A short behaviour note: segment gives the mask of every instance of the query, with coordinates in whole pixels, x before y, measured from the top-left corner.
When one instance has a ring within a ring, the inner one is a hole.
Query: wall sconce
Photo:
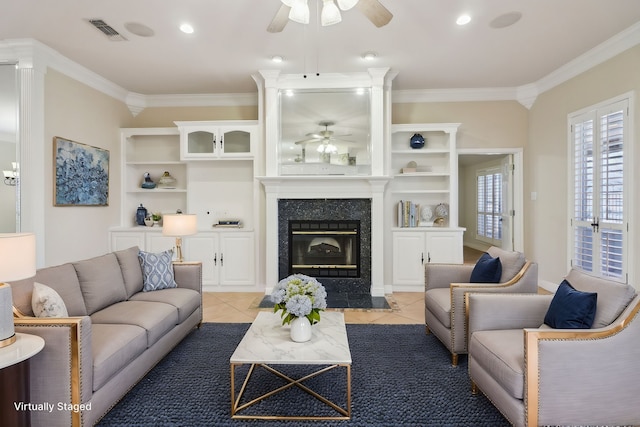
[[[19,175],[17,167],[17,162],[12,162],[12,165],[13,171],[3,170],[4,182],[5,185],[14,186],[16,186],[18,179]]]

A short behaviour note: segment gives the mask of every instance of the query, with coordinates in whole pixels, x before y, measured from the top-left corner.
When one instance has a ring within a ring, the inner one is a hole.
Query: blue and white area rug
[[[486,426],[497,427],[510,425],[482,394],[472,395],[467,370],[466,358],[462,356],[458,367],[451,367],[449,353],[433,335],[426,335],[424,325],[346,325],[352,356],[352,392],[351,419],[344,421],[308,421],[232,420],[230,414],[231,404],[229,359],[250,324],[205,323],[199,330],[195,330],[162,361],[103,418],[98,426],[147,427],[176,426],[261,426],[352,426],[479,427]],[[293,387],[266,400],[249,410],[292,415],[312,412],[332,416],[338,413],[299,389]],[[337,369],[304,383],[339,405],[345,399],[344,370]],[[263,388],[283,385],[284,381],[263,370],[258,370],[247,388],[257,393]],[[291,377],[303,376],[305,367],[289,365]],[[245,377],[238,374],[236,384]]]

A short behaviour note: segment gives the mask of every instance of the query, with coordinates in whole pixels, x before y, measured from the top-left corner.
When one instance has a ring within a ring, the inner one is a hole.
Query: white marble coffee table
[[[343,313],[339,312],[323,312],[319,323],[313,326],[313,334],[310,341],[298,344],[290,339],[289,328],[281,325],[280,313],[260,312],[230,358],[231,380],[231,416],[236,419],[311,419],[342,420],[351,419],[351,359]],[[297,387],[334,409],[340,415],[332,416],[324,416],[248,415],[243,415],[238,413],[250,406],[293,386]],[[346,372],[346,407],[337,405],[304,385],[304,381],[337,368],[344,368]],[[286,384],[248,402],[243,403],[242,399],[252,374],[256,368],[263,368],[286,381]],[[271,365],[318,365],[318,370],[299,379],[294,379],[275,369]],[[251,365],[242,386],[236,395],[236,384],[235,386],[236,367],[245,364]]]

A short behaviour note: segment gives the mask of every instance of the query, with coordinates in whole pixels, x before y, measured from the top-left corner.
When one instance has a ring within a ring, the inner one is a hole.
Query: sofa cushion
[[[116,257],[112,252],[105,255],[73,263],[77,273],[80,286],[88,314],[90,315],[103,308],[126,299],[126,291],[120,266]]]
[[[449,287],[445,288],[434,288],[426,292],[425,305],[428,310],[435,315],[439,322],[443,324],[446,328],[451,328],[451,291]]]
[[[32,294],[32,308],[33,312],[36,317],[68,317],[68,313],[64,302],[59,294],[55,290],[50,287],[34,281],[34,286]]]
[[[166,289],[153,292],[140,292],[134,295],[130,299],[130,301],[145,301],[160,302],[172,305],[178,309],[178,322],[181,323],[186,319],[201,306],[201,295],[197,292],[190,289],[174,288],[172,289]]]
[[[146,350],[147,346],[147,340],[146,331],[139,326],[118,324],[104,324],[92,323],[92,344],[91,346],[93,354],[93,391],[100,389],[107,381],[124,368],[132,361]]]
[[[598,328],[607,326],[613,322],[623,311],[634,297],[636,293],[635,289],[629,285],[614,282],[607,279],[590,276],[578,270],[572,269],[566,277],[566,280],[576,289],[585,292],[594,292],[598,294],[596,312],[592,328]]]
[[[523,253],[515,251],[508,251],[492,246],[487,251],[493,258],[500,257],[502,268],[502,273],[500,283],[504,283],[514,278],[519,271],[523,268],[526,262],[526,259]]]
[[[552,300],[544,319],[544,324],[554,328],[560,329],[564,328],[571,329],[588,329],[592,326],[595,315],[597,303],[597,293],[579,291],[574,289],[568,281],[564,280],[559,286]]]
[[[494,258],[486,252],[478,259],[470,276],[470,283],[499,283],[502,275],[502,269],[501,262],[499,257]]]
[[[158,253],[154,253],[139,251],[138,256],[143,276],[143,291],[147,292],[152,291],[177,287],[174,276],[174,272],[172,263],[173,253],[173,249]]]
[[[60,296],[64,302],[69,316],[82,316],[87,315],[87,312],[75,269],[71,263],[45,268],[37,270],[35,277],[17,281],[11,282],[13,305],[23,314],[27,316],[35,316],[32,307],[32,301],[33,285],[35,281],[47,285],[56,291]]]
[[[139,248],[135,246],[130,248],[114,252],[121,269],[126,290],[127,298],[142,290],[143,286],[143,280],[142,271],[138,257]]]
[[[147,331],[147,348],[156,343],[159,339],[178,324],[178,311],[175,306],[166,303],[145,301],[124,301],[112,305],[92,314],[91,319],[93,323],[110,324],[126,324],[139,326]]]
[[[498,382],[507,393],[517,399],[523,399],[524,393],[524,352],[523,337],[524,332],[521,328],[511,330],[487,330],[474,332],[471,336],[469,343],[469,352],[477,363],[494,379]]]

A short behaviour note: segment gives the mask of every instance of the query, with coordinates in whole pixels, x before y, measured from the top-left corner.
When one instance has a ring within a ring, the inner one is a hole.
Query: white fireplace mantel
[[[371,296],[384,296],[384,215],[384,189],[390,178],[381,176],[377,177],[367,176],[297,176],[295,177],[260,177],[256,178],[264,185],[266,197],[266,225],[265,229],[266,239],[266,294],[270,294],[273,288],[279,281],[278,271],[278,199],[341,199],[362,198],[371,199]]]

